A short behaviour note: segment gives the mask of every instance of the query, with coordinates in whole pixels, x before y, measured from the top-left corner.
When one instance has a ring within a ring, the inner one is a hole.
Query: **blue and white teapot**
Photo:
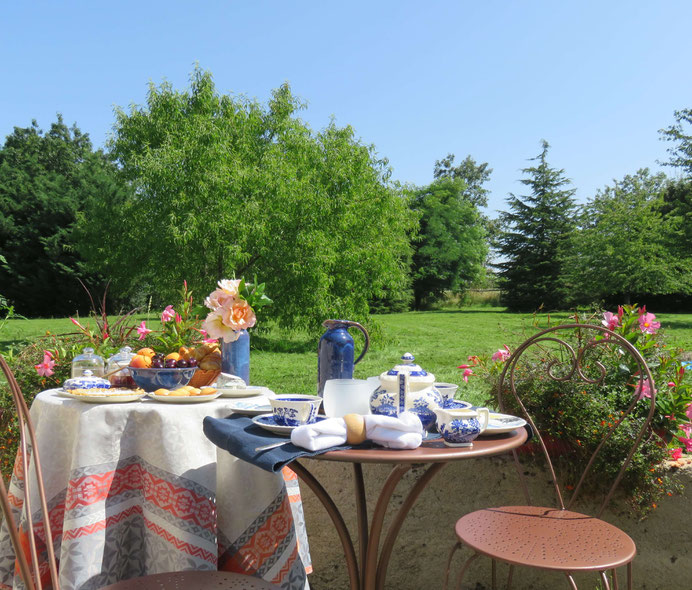
[[[415,359],[411,353],[405,353],[401,358],[402,362],[379,376],[380,386],[371,394],[370,405],[372,413],[396,417],[405,411],[409,411],[418,415],[425,430],[429,430],[434,426],[436,419],[434,410],[442,404],[442,397],[434,386],[435,376],[414,363]]]

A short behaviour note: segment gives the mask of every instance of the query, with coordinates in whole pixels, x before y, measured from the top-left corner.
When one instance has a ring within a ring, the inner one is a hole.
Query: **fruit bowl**
[[[147,392],[152,392],[160,388],[171,390],[175,390],[188,384],[197,370],[197,367],[177,368],[142,368],[128,367],[129,370],[137,386]]]

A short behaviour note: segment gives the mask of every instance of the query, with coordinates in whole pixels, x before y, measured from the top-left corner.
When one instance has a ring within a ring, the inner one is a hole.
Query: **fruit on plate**
[[[170,390],[162,388],[153,392],[154,395],[159,396],[172,396],[176,397],[199,396],[205,396],[214,394],[217,390],[211,387],[206,387],[198,388],[188,385],[174,390]]]

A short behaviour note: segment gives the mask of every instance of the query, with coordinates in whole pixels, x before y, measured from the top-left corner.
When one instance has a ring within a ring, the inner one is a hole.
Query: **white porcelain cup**
[[[325,414],[329,417],[342,417],[347,414],[353,413],[363,415],[370,414],[370,397],[377,385],[373,382],[369,380],[351,379],[332,379],[326,381],[323,393],[324,407]]]

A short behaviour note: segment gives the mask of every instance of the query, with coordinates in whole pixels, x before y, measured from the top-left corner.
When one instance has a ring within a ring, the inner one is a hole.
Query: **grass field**
[[[468,355],[491,353],[505,344],[513,347],[534,331],[534,325],[545,327],[569,321],[569,313],[535,315],[508,313],[501,308],[479,307],[373,316],[373,337],[370,350],[362,362],[356,366],[355,377],[360,378],[376,375],[392,367],[404,352],[411,352],[425,369],[435,374],[437,381],[461,383],[461,371],[455,367],[467,360]],[[252,338],[251,379],[256,384],[266,385],[277,392],[315,393],[317,377],[317,350],[319,335],[274,329],[254,334]],[[10,320],[0,333],[0,352],[13,345],[44,335],[48,331],[54,334],[73,332],[74,327],[68,318],[60,319]],[[692,314],[658,314],[659,319],[672,344],[692,352]],[[480,403],[484,395],[481,388],[472,380],[463,386],[463,398]],[[361,344],[356,336],[356,350],[361,350]]]

